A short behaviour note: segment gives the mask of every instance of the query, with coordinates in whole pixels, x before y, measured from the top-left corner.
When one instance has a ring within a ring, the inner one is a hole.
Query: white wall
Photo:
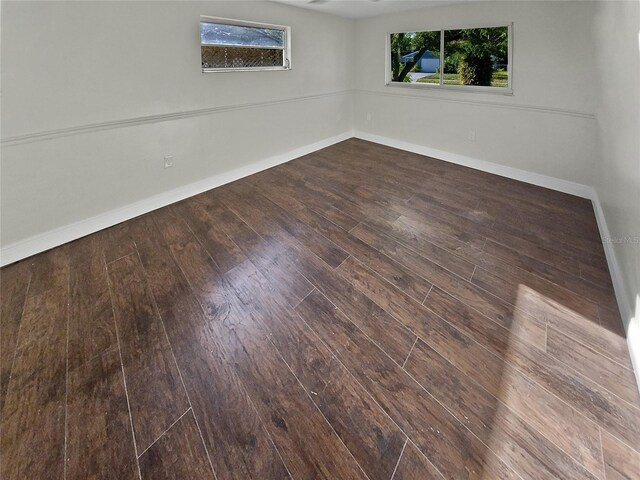
[[[544,175],[588,185],[593,185],[595,169],[594,67],[591,31],[593,4],[589,2],[498,2],[465,3],[360,20],[356,22],[355,119],[356,130]],[[513,63],[513,96],[391,86],[384,86],[385,52],[385,37],[387,32],[392,32],[505,23],[514,22]],[[469,130],[476,130],[475,142],[468,139]]]
[[[255,163],[352,130],[351,73],[353,21],[268,2],[21,2],[1,2],[2,167],[0,244],[4,250],[55,229],[86,220],[203,179],[237,169],[250,168]],[[201,14],[292,26],[292,71],[201,74],[198,19]],[[174,155],[175,167],[163,169],[163,156]]]
[[[612,248],[621,281],[616,285],[623,319],[627,327],[629,344],[635,362],[636,372],[640,372],[640,3],[635,1],[619,2],[598,2],[594,20],[595,46],[595,61],[604,67],[597,70],[597,125],[599,161],[595,184],[611,239],[608,246]]]

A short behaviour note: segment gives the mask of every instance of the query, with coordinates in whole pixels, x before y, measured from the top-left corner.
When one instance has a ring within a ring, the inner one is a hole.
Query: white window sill
[[[384,86],[391,87],[431,90],[435,91],[440,90],[474,93],[480,93],[509,96],[513,96],[513,89],[509,88],[479,86],[457,85],[446,85],[423,83],[395,82],[389,82]]]

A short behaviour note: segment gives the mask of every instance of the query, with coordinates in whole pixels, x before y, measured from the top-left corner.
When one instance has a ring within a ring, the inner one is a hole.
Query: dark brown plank
[[[229,292],[226,297],[231,301],[231,308],[225,322],[215,321],[215,317],[210,317],[210,324],[228,352],[258,412],[293,478],[328,478],[363,479],[364,475],[344,445],[317,409],[267,338],[267,334],[259,316],[247,309],[237,297]],[[224,291],[229,288],[216,271],[212,263],[207,261],[195,244],[188,250],[174,251],[193,289],[205,312],[216,312],[216,299],[210,295],[211,288]],[[196,272],[184,266],[195,264],[199,266]],[[195,262],[185,257],[194,254],[199,256]]]
[[[105,250],[110,247],[108,230],[103,230],[98,232],[84,237],[69,244],[69,253],[70,273],[71,281],[78,280],[87,281],[101,275],[105,275],[106,271]]]
[[[610,434],[603,430],[602,435],[603,458],[607,480],[636,480],[640,479],[640,453],[626,445]]]
[[[562,303],[553,299],[536,289],[520,283],[516,280],[505,279],[482,269],[477,269],[474,275],[474,283],[513,304],[519,309],[557,329],[604,355],[623,365],[630,367],[630,362],[626,340],[618,335],[600,326],[597,308],[593,304],[585,303],[579,309],[585,313],[580,313]]]
[[[529,391],[532,398],[540,399],[540,405],[554,406],[557,410],[538,406],[538,401],[531,403],[538,408],[529,413],[527,402],[516,402],[516,411],[551,438],[562,432],[573,431],[581,435],[567,439],[565,449],[582,462],[587,462],[593,471],[598,469],[596,431],[593,426],[583,427],[585,419],[568,409],[542,389],[528,382],[518,372],[512,373],[513,369],[501,358],[511,353],[511,349],[518,347],[507,330],[459,304],[455,307],[442,311],[443,318],[439,317],[400,292],[395,293],[392,286],[387,284],[362,265],[350,264],[346,270],[354,284],[411,329],[431,347],[494,395],[500,396],[514,390],[507,379],[503,384],[501,372],[506,369],[516,377],[515,386]],[[446,322],[445,318],[486,347],[480,345]],[[556,418],[557,422],[550,427],[546,427],[549,418]],[[505,396],[505,403],[510,404],[512,400]],[[446,301],[450,297],[443,295],[442,302]],[[544,415],[538,415],[539,409],[544,410]],[[531,349],[541,353],[539,349]],[[440,291],[434,288],[436,294]]]
[[[309,277],[313,284],[363,332],[385,351],[399,366],[403,363],[415,341],[416,336],[375,303],[360,292],[345,278],[319,264],[309,257],[299,258],[301,270]]]
[[[547,352],[562,362],[609,391],[634,405],[640,405],[640,395],[633,371],[605,357],[550,327],[548,331],[547,344]]]
[[[456,275],[387,237],[369,228],[358,228],[353,232],[376,248],[394,257],[401,263],[427,279],[440,289],[455,297],[466,305],[479,311],[500,325],[510,329],[511,333],[533,344],[544,350],[546,338],[546,324],[535,318],[516,310],[514,306],[485,291],[463,278]],[[433,304],[433,296],[428,302]]]
[[[352,236],[317,213],[305,208],[291,213],[297,218],[311,227],[317,232],[330,240],[349,254],[376,271],[381,276],[420,302],[424,300],[432,285],[426,280],[400,265],[388,257],[357,238]]]
[[[194,298],[182,273],[160,238],[171,244],[185,271],[196,272],[204,266],[205,270],[201,275],[206,275],[206,268],[210,260],[202,248],[190,233],[178,234],[175,222],[157,223],[161,233],[138,243],[143,264],[150,277],[150,284],[175,354],[193,409],[201,430],[206,448],[218,478],[239,479],[288,478],[288,473],[243,385],[235,371],[232,359],[227,352],[224,339],[217,336],[209,324],[208,317],[217,322],[224,322],[229,314],[229,303],[225,297],[225,291],[212,282],[208,291],[210,306],[207,318]],[[149,225],[149,231],[154,231],[153,225]]]
[[[213,222],[204,209],[199,203],[195,202],[184,201],[174,206],[176,213],[181,216],[216,263],[221,272],[225,272],[236,266],[246,259],[239,247],[225,234],[217,223]]]
[[[30,276],[30,265],[28,261],[23,261],[4,268],[0,272],[0,413],[4,404],[18,341],[21,320],[28,291]]]
[[[310,227],[299,221],[255,190],[236,183],[216,190],[216,198],[220,198],[226,205],[248,224],[261,234],[261,228],[257,228],[261,221],[268,221],[269,231],[281,238],[289,238],[304,246],[332,267],[337,267],[349,255],[336,245],[322,236],[318,236]],[[249,197],[251,201],[247,201]]]
[[[166,479],[192,479],[197,480],[215,478],[213,471],[200,437],[196,423],[191,411],[188,411],[166,432],[140,456],[140,472],[143,479],[157,480]]]
[[[407,361],[405,368],[423,387],[429,391],[503,460],[523,478],[555,478],[594,479],[601,474],[601,465],[592,475],[553,443],[556,439],[552,436],[546,438],[509,408],[507,404],[501,402],[478,384],[471,378],[458,370],[422,341],[418,341]],[[509,378],[503,378],[502,382],[508,382]],[[502,372],[493,372],[498,376]]]
[[[391,480],[442,480],[445,478],[442,475],[414,445],[411,441],[407,441],[406,445],[403,451],[393,476]]]
[[[72,275],[69,322],[68,357],[70,370],[117,345],[117,339],[106,269],[96,276],[87,278],[83,275]]]
[[[108,265],[111,294],[127,389],[130,403],[132,419],[138,451],[142,452],[150,445],[178,418],[190,407],[160,318],[153,304],[152,296],[148,286],[137,255],[129,255],[113,262]]]
[[[276,242],[261,237],[231,211],[225,210],[216,217],[216,222],[228,234],[244,253],[260,270],[263,274],[268,275],[271,280],[270,284],[271,288],[286,297],[286,301],[293,307],[313,289],[313,285],[297,270],[296,265],[292,262],[289,249]]]
[[[7,480],[31,478],[62,478],[64,473],[66,368],[66,334],[68,294],[66,288],[48,288],[42,294],[30,296],[26,302],[12,374],[0,422],[0,458],[0,477]]]
[[[499,459],[439,403],[381,350],[368,339],[319,292],[313,292],[295,309],[305,321],[333,351],[346,367],[402,429],[436,468],[447,478],[517,478],[516,474]]]
[[[119,351],[116,347],[84,363],[69,373],[67,415],[67,478],[105,478],[131,479],[138,478],[138,466],[133,439]]]
[[[286,308],[284,301],[280,302],[262,286],[270,284],[268,279],[260,277],[251,264],[247,264],[244,269],[230,272],[229,278],[239,298],[255,313],[261,312],[271,341],[275,345],[285,362],[305,389],[307,394],[324,416],[371,480],[386,480],[390,478],[404,443],[404,434],[337,360],[295,313]]]
[[[69,279],[69,245],[64,245],[39,254],[31,258],[32,268],[31,280],[29,290],[29,295],[36,295],[53,288],[64,289],[68,289]]]

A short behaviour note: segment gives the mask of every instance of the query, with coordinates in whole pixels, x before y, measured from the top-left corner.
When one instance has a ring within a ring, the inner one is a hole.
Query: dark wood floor
[[[106,478],[325,479],[603,479],[640,478],[640,401],[591,204],[585,200],[359,140],[350,140],[1,269],[1,478],[6,479]]]

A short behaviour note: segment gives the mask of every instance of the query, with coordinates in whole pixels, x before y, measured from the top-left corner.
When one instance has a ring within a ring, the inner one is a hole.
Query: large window
[[[250,70],[287,70],[291,68],[290,57],[290,27],[263,24],[202,16],[200,22],[202,72],[208,72]]]
[[[511,47],[512,29],[511,25],[504,26],[393,33],[388,36],[387,53],[388,63],[386,83],[431,87],[441,87],[469,90],[492,91],[500,93],[512,93]]]

